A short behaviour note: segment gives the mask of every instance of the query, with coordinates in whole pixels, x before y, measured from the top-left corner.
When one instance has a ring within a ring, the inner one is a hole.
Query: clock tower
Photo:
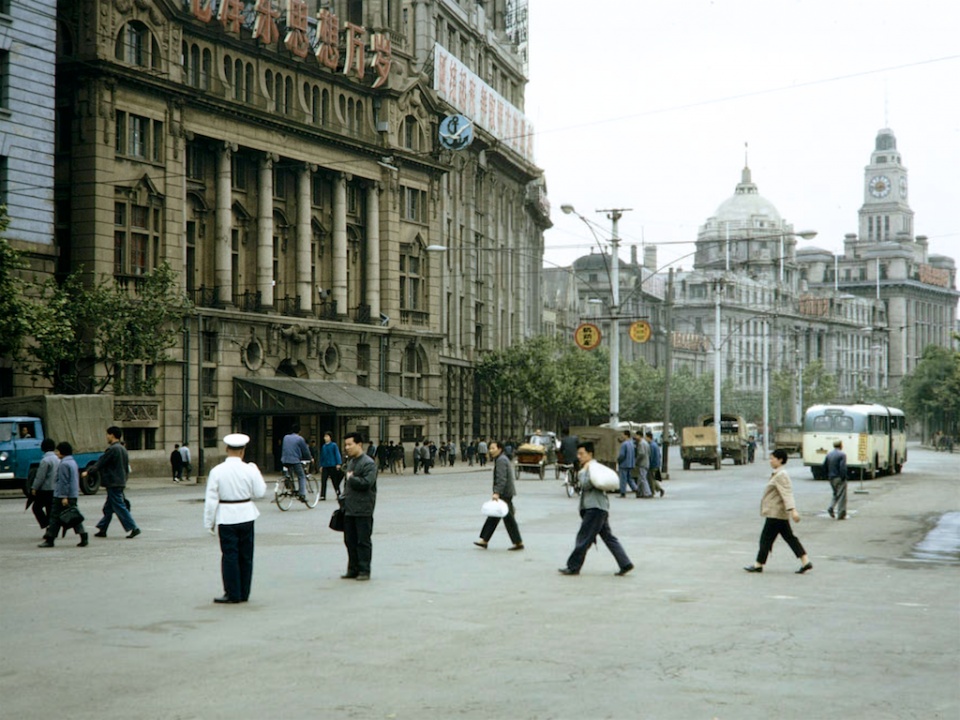
[[[913,238],[913,212],[908,205],[908,170],[902,165],[893,130],[881,129],[878,133],[870,162],[865,169],[864,202],[859,212],[859,241],[875,242],[892,241],[902,237]]]

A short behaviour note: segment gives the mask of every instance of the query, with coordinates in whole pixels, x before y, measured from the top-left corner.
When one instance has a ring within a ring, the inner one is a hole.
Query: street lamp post
[[[611,327],[609,385],[610,389],[609,406],[609,424],[615,428],[619,422],[619,370],[620,346],[619,323],[620,302],[619,297],[619,246],[618,223],[623,213],[632,210],[628,208],[615,208],[596,211],[606,213],[612,224],[610,243],[612,248],[612,261],[608,269],[611,291],[610,321]],[[563,204],[560,209],[566,214],[574,214],[587,226],[603,254],[603,247],[591,223],[569,204]]]

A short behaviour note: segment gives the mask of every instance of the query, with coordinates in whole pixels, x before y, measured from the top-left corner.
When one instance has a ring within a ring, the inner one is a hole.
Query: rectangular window
[[[232,189],[237,190],[247,190],[247,162],[244,158],[235,153],[231,155],[231,177]]]
[[[115,149],[118,154],[130,157],[138,158],[152,162],[161,162],[163,158],[163,122],[135,115],[121,111],[116,111],[116,132]]]
[[[159,249],[162,221],[162,215],[160,208],[138,205],[125,201],[117,200],[114,209],[114,274],[120,276],[142,276],[151,271],[156,265]]]
[[[7,108],[9,104],[9,95],[8,91],[9,81],[9,51],[4,50],[0,50],[0,108]]]
[[[402,215],[403,219],[413,222],[424,223],[426,216],[426,192],[418,189],[406,187],[401,187],[401,196],[403,204],[402,211]]]
[[[202,395],[209,397],[213,397],[217,395],[216,367],[204,367],[202,370]]]

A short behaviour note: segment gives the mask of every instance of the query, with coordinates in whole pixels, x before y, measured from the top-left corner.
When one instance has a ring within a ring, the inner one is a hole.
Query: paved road
[[[0,500],[0,718],[40,718],[67,713],[74,719],[342,718],[681,718],[957,718],[960,714],[960,565],[911,561],[911,551],[944,512],[960,510],[960,458],[913,448],[903,476],[864,483],[870,494],[851,495],[851,518],[841,524],[825,517],[829,488],[790,462],[802,521],[797,530],[816,567],[811,574],[796,576],[797,561],[778,543],[763,575],[750,575],[739,569],[753,558],[762,522],[757,507],[767,472],[764,464],[673,472],[664,500],[613,499],[611,524],[638,568],[625,578],[614,577],[615,563],[607,550],[591,551],[580,577],[561,577],[556,571],[569,553],[578,524],[576,507],[556,482],[522,478],[516,503],[527,551],[512,553],[502,527],[485,552],[472,545],[482,523],[478,508],[489,492],[489,469],[457,467],[428,476],[381,477],[374,541],[373,582],[340,581],[346,558],[340,536],[325,529],[332,503],[285,513],[262,501],[252,600],[241,607],[212,605],[219,587],[217,542],[201,530],[201,488],[141,479],[128,491],[143,535],[127,541],[117,529],[79,550],[71,536],[46,552],[35,547],[41,535],[21,499]],[[81,507],[93,525],[104,496],[82,497]]]

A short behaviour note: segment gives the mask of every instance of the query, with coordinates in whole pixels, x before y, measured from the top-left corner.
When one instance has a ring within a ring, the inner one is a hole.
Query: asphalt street
[[[779,540],[763,575],[740,569],[753,560],[762,523],[758,505],[769,470],[766,464],[683,471],[677,456],[663,500],[612,499],[611,524],[637,568],[622,578],[605,547],[590,551],[580,577],[560,576],[579,524],[576,504],[554,479],[521,474],[515,503],[526,550],[514,553],[501,526],[486,551],[473,546],[483,520],[479,505],[489,497],[491,468],[440,468],[432,475],[381,475],[374,533],[373,578],[368,584],[338,579],[347,564],[341,536],[326,527],[334,502],[282,512],[267,498],[259,502],[253,593],[247,605],[213,605],[220,592],[218,542],[202,529],[202,487],[155,479],[134,479],[127,491],[143,535],[128,541],[115,521],[107,536],[79,549],[72,534],[51,549],[37,549],[41,532],[17,495],[0,499],[0,718],[20,720],[65,715],[74,720],[268,718],[713,719],[788,718],[957,719],[960,712],[960,563],[954,555],[931,563],[912,553],[944,513],[960,511],[960,454],[949,456],[912,446],[903,475],[850,485],[850,518],[843,522],[828,519],[829,484],[812,480],[795,457],[788,463],[802,520],[795,530],[815,563],[812,573],[795,575],[799,563]],[[80,498],[88,528],[94,527],[105,495]]]

